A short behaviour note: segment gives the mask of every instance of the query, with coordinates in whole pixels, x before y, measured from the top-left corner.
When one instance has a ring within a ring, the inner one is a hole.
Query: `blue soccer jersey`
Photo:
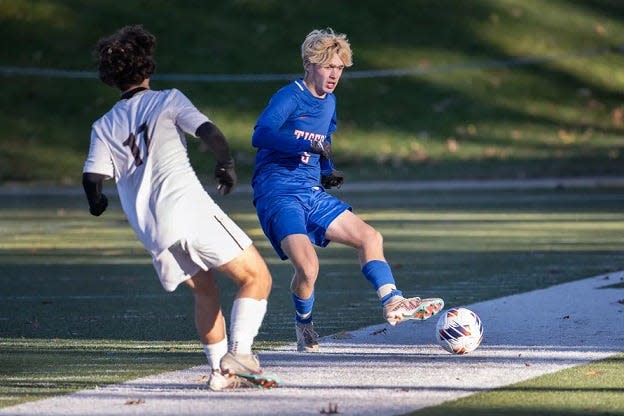
[[[253,133],[252,144],[258,149],[252,183],[255,199],[274,192],[291,192],[297,189],[307,189],[319,185],[321,171],[325,174],[331,173],[333,167],[331,161],[309,152],[312,141],[331,141],[331,135],[336,129],[336,103],[335,96],[329,92],[323,99],[313,96],[304,84],[303,80],[299,79],[287,85],[276,92],[258,119]]]
[[[281,259],[286,260],[287,256],[281,247],[281,242],[286,236],[294,234],[306,234],[313,244],[324,248],[329,242],[325,237],[326,230],[333,220],[343,212],[350,209],[349,205],[325,191],[320,182],[320,174],[330,174],[334,168],[331,160],[309,152],[312,141],[331,141],[331,135],[336,130],[335,95],[328,93],[323,99],[313,96],[301,80],[297,80],[278,90],[260,116],[255,127],[252,142],[257,151],[255,170],[252,182],[254,190],[254,203],[262,229]]]

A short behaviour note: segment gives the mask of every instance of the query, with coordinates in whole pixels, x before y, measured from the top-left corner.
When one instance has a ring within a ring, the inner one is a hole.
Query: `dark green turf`
[[[469,192],[342,193],[355,210],[384,234],[388,260],[394,267],[397,280],[406,293],[423,296],[442,295],[449,306],[463,304],[529,290],[618,269],[623,264],[619,241],[623,228],[619,208],[624,198],[624,191],[607,189],[591,191],[584,190]],[[114,198],[109,212],[99,218],[90,217],[84,208],[81,196],[38,198],[22,196],[19,205],[13,197],[0,198],[0,219],[4,236],[0,248],[0,280],[4,289],[0,311],[11,318],[0,321],[3,336],[18,337],[157,340],[193,340],[195,336],[192,325],[192,298],[185,286],[170,295],[162,290],[146,254],[129,229]],[[317,316],[319,331],[331,333],[380,321],[380,311],[372,290],[362,277],[353,249],[331,244],[328,249],[319,250],[322,264],[317,291]],[[270,265],[274,278],[274,290],[270,301],[268,318],[258,338],[264,340],[289,341],[292,336],[289,297],[285,296],[292,272],[289,263],[279,261],[258,228],[257,220],[244,194],[221,200],[223,206],[251,234]],[[338,309],[357,311],[351,319],[333,319]],[[224,299],[231,299],[234,287],[224,278]],[[38,203],[45,209],[33,209]]]
[[[114,196],[109,211],[99,218],[89,216],[81,194],[66,196],[0,196],[0,308],[1,405],[110,382],[203,362],[193,323],[192,295],[184,286],[168,294],[160,286],[147,255],[130,230]],[[381,231],[385,238],[386,256],[394,268],[397,281],[406,295],[443,296],[448,306],[458,306],[622,269],[624,265],[621,237],[624,233],[624,215],[621,211],[624,189],[560,189],[531,191],[434,191],[338,193],[355,207],[355,211]],[[331,244],[327,249],[320,249],[321,269],[316,291],[315,322],[321,336],[382,322],[380,306],[369,283],[362,277],[353,249]],[[247,194],[237,194],[217,200],[252,237],[268,262],[275,280],[267,315],[259,335],[260,347],[294,341],[293,316],[288,286],[293,272],[289,263],[279,261],[261,233]],[[221,279],[226,317],[236,288],[226,278]],[[82,368],[91,359],[98,363],[84,379]]]

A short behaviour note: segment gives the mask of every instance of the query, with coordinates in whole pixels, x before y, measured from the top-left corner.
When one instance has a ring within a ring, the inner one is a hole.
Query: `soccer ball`
[[[436,338],[439,345],[448,352],[455,354],[465,354],[475,350],[480,344],[482,340],[484,330],[479,316],[474,312],[465,308],[451,308],[441,314],[436,326]]]

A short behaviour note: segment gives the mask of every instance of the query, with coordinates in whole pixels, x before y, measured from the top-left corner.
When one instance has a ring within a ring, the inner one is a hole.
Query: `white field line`
[[[466,306],[479,314],[485,326],[485,337],[481,348],[465,356],[456,356],[446,353],[434,343],[435,318],[424,322],[407,322],[395,327],[382,324],[323,338],[321,342],[322,352],[317,354],[299,354],[292,345],[259,354],[266,371],[278,373],[285,385],[275,389],[212,393],[204,388],[201,379],[208,373],[205,366],[151,376],[124,383],[28,403],[0,410],[0,415],[199,415],[317,415],[335,405],[340,415],[397,415],[483,391],[511,384],[606,357],[624,350],[624,304],[624,289],[602,289],[601,287],[624,282],[624,271],[595,277]]]
[[[389,191],[442,191],[465,190],[505,190],[538,189],[578,188],[624,187],[624,177],[615,177],[600,176],[596,177],[558,178],[497,179],[491,180],[443,180],[421,181],[383,181],[349,182],[348,178],[341,190],[345,192],[360,192],[384,190]],[[68,187],[55,187],[25,186],[21,184],[6,184],[0,186],[0,196],[53,195],[78,195],[82,196],[84,192],[80,186]],[[253,193],[250,184],[240,183],[234,188],[233,193],[248,194]],[[109,183],[104,192],[108,194],[116,194],[116,188]],[[212,184],[205,187],[209,193],[216,194],[216,190]]]

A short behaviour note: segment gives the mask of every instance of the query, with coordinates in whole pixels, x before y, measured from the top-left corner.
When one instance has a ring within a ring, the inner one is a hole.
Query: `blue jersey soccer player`
[[[329,29],[312,31],[308,34],[301,48],[305,76],[285,86],[275,93],[257,121],[251,143],[258,149],[253,180],[254,202],[262,228],[282,260],[290,259],[294,268],[291,290],[295,310],[297,349],[302,352],[319,351],[318,336],[313,327],[312,312],[314,301],[314,287],[319,271],[319,263],[314,246],[325,247],[332,241],[356,248],[363,273],[375,289],[383,307],[384,318],[392,325],[407,319],[426,319],[439,312],[443,306],[442,298],[405,298],[397,287],[391,269],[384,256],[382,237],[380,233],[353,213],[349,205],[324,190],[343,185],[343,174],[335,170],[331,157],[332,134],[336,131],[336,99],[333,93],[345,67],[352,66],[352,52],[346,36]]]

